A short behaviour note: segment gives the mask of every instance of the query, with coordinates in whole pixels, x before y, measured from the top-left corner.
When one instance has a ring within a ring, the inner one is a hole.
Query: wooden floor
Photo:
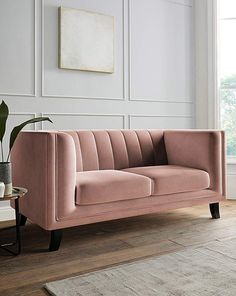
[[[236,237],[236,201],[227,201],[221,204],[221,219],[211,220],[207,205],[183,209],[162,213],[107,222],[84,226],[76,227],[64,230],[62,243],[59,252],[47,253],[49,234],[35,225],[28,223],[22,230],[23,248],[21,256],[15,257],[10,256],[1,249],[0,258],[0,295],[6,296],[11,295],[48,295],[43,288],[43,284],[50,281],[66,278],[120,263],[131,261],[151,256],[158,256],[164,253],[170,253],[194,245],[200,245],[213,240],[221,240],[232,237]],[[14,234],[13,230],[0,232],[0,242],[12,239]],[[12,222],[1,222],[0,229],[12,224]]]

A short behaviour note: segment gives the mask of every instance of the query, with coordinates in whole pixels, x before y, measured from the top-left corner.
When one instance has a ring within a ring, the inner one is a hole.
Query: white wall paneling
[[[188,103],[193,101],[193,86],[194,69],[193,65],[194,51],[194,44],[192,20],[193,18],[192,5],[192,1],[174,1],[152,0],[145,1],[139,0],[129,0],[129,37],[130,65],[129,70],[130,92],[129,96],[131,100],[140,100],[180,102],[186,102]]]
[[[4,99],[10,107],[9,129],[23,121],[41,115],[49,116],[53,121],[53,125],[47,122],[28,127],[28,129],[105,129],[138,128],[189,128],[194,127],[194,77],[193,73],[194,65],[193,55],[194,51],[193,42],[194,36],[192,28],[193,22],[192,16],[194,8],[191,0],[48,0],[0,0],[0,35],[1,39],[0,60],[0,99]],[[109,74],[61,69],[58,68],[58,6],[63,6],[88,10],[115,16],[115,73]],[[11,216],[8,204],[0,203],[0,220]]]
[[[47,113],[43,113],[42,116],[48,116],[53,120],[53,125],[48,122],[42,122],[42,129],[53,129],[57,130],[82,129],[125,129],[125,116],[117,114],[91,114],[73,113],[69,114],[63,113],[57,113],[51,114]]]
[[[157,127],[161,129],[173,129],[173,125],[175,129],[182,129],[193,128],[193,118],[190,116],[168,116],[162,115],[164,116],[156,115],[129,115],[129,128],[132,129],[156,129]]]
[[[1,39],[0,54],[0,96],[22,96],[27,97],[36,95],[36,0],[23,0],[19,1],[9,0],[1,0],[0,5],[0,35]],[[22,69],[24,69],[24,73],[22,76]]]

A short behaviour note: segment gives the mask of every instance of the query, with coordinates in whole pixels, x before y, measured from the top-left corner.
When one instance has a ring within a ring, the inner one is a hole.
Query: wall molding
[[[235,183],[236,177],[236,173],[228,173],[227,176],[227,199],[236,199],[236,181]]]
[[[190,100],[169,100],[171,99],[166,100],[156,99],[158,100],[152,99],[154,100],[150,99],[143,99],[131,98],[128,100],[133,101],[147,102],[162,103],[169,103],[167,104],[171,103],[176,104],[174,103],[186,104],[190,104],[194,105],[195,103],[194,101]]]
[[[193,5],[193,1],[191,0],[165,0],[163,1],[169,2],[174,4],[183,6],[192,7]]]
[[[36,113],[30,112],[13,112],[9,113],[10,117],[12,115],[13,116],[27,115],[26,116],[30,115],[34,118],[36,118]],[[33,130],[37,131],[35,130],[37,130],[36,125],[35,123],[33,126]]]
[[[31,115],[35,118],[36,117],[36,113],[32,112],[10,112],[9,115]]]
[[[123,96],[124,100],[127,100],[129,97],[129,59],[130,61],[129,53],[129,49],[128,51],[129,45],[129,32],[128,27],[129,29],[128,16],[128,9],[129,2],[124,0],[123,1],[123,87],[124,85],[123,92]]]
[[[16,97],[14,96],[25,97],[36,97],[37,79],[37,42],[37,9],[36,0],[33,0],[34,6],[34,88],[33,86],[34,91],[31,95],[31,93],[10,93],[6,92],[4,93],[0,92],[0,95],[3,96],[11,96]]]
[[[207,43],[208,49],[207,53],[208,57],[208,128],[219,128],[220,126],[219,90],[218,88],[219,84],[218,69],[218,41],[219,43],[218,36],[218,1],[214,0],[207,0],[207,13],[208,45]]]
[[[128,73],[128,78],[127,76],[128,82],[128,99],[130,102],[131,98],[131,0],[127,0],[127,16],[128,20],[127,24],[128,40],[127,45],[128,55],[128,69],[127,67]]]
[[[100,117],[118,117],[122,118],[122,123],[123,127],[122,127],[124,130],[125,126],[125,116],[124,114],[120,114],[104,113],[105,114],[101,113],[41,113],[42,116],[51,116],[49,115],[56,116],[70,116],[87,117],[95,117],[93,116]],[[43,122],[41,122],[41,128],[43,131],[44,127]]]
[[[185,118],[192,119],[193,121],[194,117],[195,116],[188,115],[190,116],[186,115],[160,115],[150,114],[152,115],[148,114],[129,114],[128,117],[128,128],[131,129],[131,122],[132,118],[136,118],[134,117],[141,118],[145,117],[148,118],[154,118],[152,117],[157,118]]]
[[[60,98],[81,99],[87,99],[98,100],[125,101],[126,97],[126,91],[125,86],[126,88],[125,77],[125,61],[126,61],[124,53],[125,53],[125,34],[124,36],[125,28],[125,0],[122,0],[122,39],[123,45],[122,43],[123,53],[123,72],[122,70],[123,75],[122,79],[123,83],[123,87],[122,91],[123,95],[121,98],[117,97],[102,97],[96,96],[92,97],[88,96],[76,96],[71,95],[71,96],[52,94],[48,94],[45,92],[44,81],[44,50],[44,29],[45,25],[44,6],[44,0],[41,0],[41,49],[42,47],[41,54],[41,82],[42,80],[41,87],[41,95],[42,97],[51,98]]]

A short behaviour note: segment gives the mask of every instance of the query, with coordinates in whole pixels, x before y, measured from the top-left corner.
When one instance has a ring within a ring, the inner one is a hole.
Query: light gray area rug
[[[155,296],[236,296],[236,238],[224,241],[215,241],[200,247],[190,248],[174,253],[160,256],[114,267],[59,281],[48,283],[44,286],[52,295],[61,296]]]

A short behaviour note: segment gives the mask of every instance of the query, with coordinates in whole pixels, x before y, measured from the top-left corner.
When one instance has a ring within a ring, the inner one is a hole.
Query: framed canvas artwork
[[[60,6],[59,11],[59,68],[68,69],[113,73],[114,71],[114,17],[98,13],[91,12],[83,10],[61,7]]]

